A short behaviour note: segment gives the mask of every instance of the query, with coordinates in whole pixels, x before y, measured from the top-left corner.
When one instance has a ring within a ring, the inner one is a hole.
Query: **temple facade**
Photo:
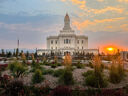
[[[38,55],[48,54],[55,53],[53,54],[65,55],[66,53],[70,53],[72,55],[76,53],[91,53],[98,54],[98,50],[96,49],[88,49],[88,36],[82,35],[76,35],[74,29],[73,31],[70,25],[70,18],[68,14],[67,13],[64,19],[64,26],[62,30],[60,30],[60,32],[58,36],[51,36],[47,37],[47,49],[38,49],[37,52]]]

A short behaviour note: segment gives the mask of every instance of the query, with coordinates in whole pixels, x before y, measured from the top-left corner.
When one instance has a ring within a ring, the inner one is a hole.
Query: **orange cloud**
[[[108,11],[114,11],[120,13],[124,12],[123,11],[123,9],[122,8],[118,8],[109,6],[108,7],[101,9],[91,9],[90,11],[96,14],[100,14],[104,13]]]
[[[96,0],[99,2],[104,2],[104,0]]]
[[[81,8],[79,9],[84,9],[86,4],[86,1],[85,0],[79,1],[81,0],[70,0],[72,3],[77,5]]]
[[[97,23],[101,23],[112,22],[125,19],[125,17],[119,17],[119,18],[105,19],[99,20],[97,19],[93,21],[86,20],[82,22],[76,21],[75,21],[72,23],[74,27],[75,26],[78,30],[80,30],[90,25],[96,25]]]
[[[127,2],[128,4],[128,0],[117,0],[120,2]]]
[[[126,32],[124,31],[128,32],[128,24],[124,24],[120,26],[123,31]]]
[[[120,8],[109,6],[106,7],[101,9],[96,9],[90,8],[87,6],[86,5],[86,1],[84,0],[60,0],[64,2],[67,1],[69,1],[73,4],[77,5],[80,9],[87,12],[91,12],[95,14],[102,14],[109,11],[114,11],[118,13],[121,13],[125,10],[122,8]],[[105,0],[98,0],[96,1],[102,2]],[[118,0],[121,1],[125,1],[123,0]],[[128,1],[128,0],[124,0],[127,1]]]

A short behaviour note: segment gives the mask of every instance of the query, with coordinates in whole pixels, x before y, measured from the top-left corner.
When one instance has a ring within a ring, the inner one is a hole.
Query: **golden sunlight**
[[[114,48],[110,47],[106,49],[109,51],[114,51]]]

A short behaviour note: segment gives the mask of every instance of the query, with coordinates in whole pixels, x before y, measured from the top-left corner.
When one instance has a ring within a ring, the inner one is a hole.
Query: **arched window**
[[[68,39],[66,39],[66,44],[68,44]]]
[[[57,45],[57,41],[56,39],[56,43]]]

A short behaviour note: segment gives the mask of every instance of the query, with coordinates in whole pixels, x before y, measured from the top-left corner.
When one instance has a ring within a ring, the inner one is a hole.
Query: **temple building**
[[[74,30],[71,28],[70,23],[70,18],[68,14],[67,13],[64,19],[64,26],[62,30],[60,30],[60,32],[58,36],[51,36],[47,37],[47,49],[38,49],[37,52],[38,55],[48,54],[55,53],[53,54],[65,55],[66,53],[70,53],[72,55],[76,53],[91,53],[98,54],[98,50],[96,49],[88,49],[88,36],[82,35],[76,35]]]

